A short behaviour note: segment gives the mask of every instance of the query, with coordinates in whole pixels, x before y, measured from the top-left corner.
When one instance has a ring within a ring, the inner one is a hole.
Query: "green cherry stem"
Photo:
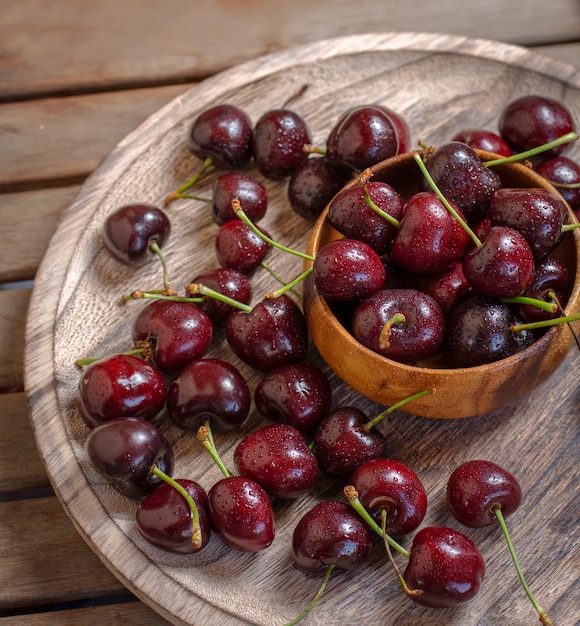
[[[578,133],[571,131],[554,140],[546,143],[534,148],[506,157],[485,161],[484,165],[488,167],[524,160],[542,153],[556,147],[577,140],[579,137]]]
[[[553,626],[553,621],[539,604],[532,593],[527,584],[517,558],[515,552],[500,505],[495,505],[492,510],[496,517],[503,533],[514,565],[521,584],[526,594],[540,617],[540,622],[545,626]]]
[[[102,357],[88,357],[84,358],[76,359],[75,364],[79,367],[81,367],[89,365],[97,361],[101,360]],[[132,356],[136,356],[141,355],[147,352],[150,349],[146,347],[140,347],[122,353],[123,355]]]
[[[416,393],[401,400],[388,408],[382,412],[373,419],[366,423],[364,427],[366,430],[370,430],[372,428],[378,423],[387,415],[396,410],[415,400],[435,392],[431,389],[427,389]]]
[[[218,291],[212,289],[201,283],[190,283],[185,287],[186,293],[190,296],[203,296],[199,299],[191,298],[198,302],[203,300],[206,297],[214,298],[235,308],[248,313],[252,311],[252,307],[244,303],[238,301]]]
[[[564,232],[563,233],[578,229],[580,228],[580,222],[574,222],[572,223],[564,224],[562,227],[561,232]]]
[[[201,167],[195,175],[176,189],[167,195],[164,202],[164,206],[167,207],[172,202],[177,199],[184,198],[183,193],[196,184],[208,168],[212,165],[213,161],[211,157],[207,157],[203,162]]]
[[[392,548],[408,559],[410,557],[410,553],[385,532],[384,534],[380,527],[371,516],[361,503],[358,497],[358,493],[352,485],[344,486],[344,493],[349,503],[353,508],[363,519],[375,533],[386,540],[390,546]]]
[[[194,550],[199,550],[202,546],[203,542],[199,516],[199,511],[194,500],[187,490],[174,479],[168,475],[156,466],[151,469],[151,473],[158,477],[177,491],[186,500],[192,515],[192,546]]]
[[[232,477],[233,475],[227,468],[223,462],[216,448],[209,422],[207,419],[204,424],[205,425],[200,426],[197,432],[197,437],[199,441],[222,472],[225,477],[228,478]]]
[[[552,313],[557,312],[559,308],[557,303],[555,301],[549,302],[542,300],[525,296],[517,296],[513,297],[505,298],[500,298],[503,303],[510,304],[521,304],[534,306],[547,312]]]
[[[259,265],[278,282],[284,286],[285,284],[284,280],[267,264],[263,260]],[[290,290],[297,298],[301,297],[299,293],[290,288]]]
[[[523,330],[534,330],[549,327],[580,320],[580,313],[578,313],[542,321],[524,323],[512,324],[511,328],[513,332],[519,332]]]
[[[156,240],[151,240],[149,244],[151,251],[157,255],[162,265],[164,290],[168,293],[171,291],[169,284],[169,278],[167,266],[164,256],[158,243]]]
[[[123,304],[131,300],[140,299],[165,300],[179,302],[188,302],[199,303],[203,301],[203,298],[195,298],[179,296],[173,293],[167,293],[164,291],[140,291],[139,290],[123,295],[121,298],[121,303]]]
[[[370,208],[390,223],[397,228],[400,228],[401,222],[379,207],[372,199],[368,190],[368,183],[372,175],[371,169],[367,169],[360,175],[359,182],[362,188],[365,201]]]
[[[580,182],[576,183],[565,183],[554,181],[550,179],[546,179],[555,187],[572,190],[576,189],[580,189]]]
[[[280,296],[288,291],[292,290],[295,286],[302,282],[305,278],[311,274],[313,270],[313,266],[312,265],[294,279],[277,290],[265,295],[266,298],[276,298]]]
[[[323,581],[316,594],[312,601],[304,611],[285,625],[286,626],[293,626],[303,620],[314,608],[320,599],[324,592],[336,565],[331,564],[327,567]]]

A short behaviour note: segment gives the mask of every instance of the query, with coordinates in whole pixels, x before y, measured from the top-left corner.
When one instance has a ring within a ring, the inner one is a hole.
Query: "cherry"
[[[293,299],[284,294],[274,298],[266,297],[248,311],[240,310],[231,314],[226,323],[226,339],[233,352],[245,363],[258,370],[269,371],[280,366],[300,362],[304,360],[308,346],[308,331],[303,312]]]
[[[402,288],[400,289],[382,289],[359,304],[355,310],[352,320],[352,332],[355,338],[368,348],[388,358],[405,362],[414,362],[432,356],[438,352],[442,345],[445,334],[445,320],[440,307],[431,296],[415,289]]]
[[[465,143],[473,148],[507,157],[511,156],[514,153],[501,136],[489,130],[473,128],[467,128],[458,132],[452,139],[452,141],[459,141]]]
[[[264,416],[273,420],[293,426],[299,430],[304,436],[312,434],[330,409],[332,392],[329,380],[325,373],[319,368],[306,362],[281,366],[266,373],[256,386],[254,394],[254,399],[257,410]]]
[[[270,251],[272,246],[249,226],[238,219],[233,219],[226,222],[219,228],[214,241],[216,255],[220,265],[234,269],[246,275],[251,275],[263,262]],[[266,231],[261,229],[263,233],[267,235]]]
[[[261,174],[268,179],[279,180],[289,177],[299,164],[308,158],[308,154],[303,147],[311,143],[309,131],[305,122],[297,113],[287,109],[276,109],[268,111],[261,116],[255,125],[252,134],[253,152],[256,165]]]
[[[562,227],[568,222],[568,209],[563,200],[545,189],[511,188],[503,188],[496,191],[490,205],[489,216],[492,226],[502,225],[511,227],[522,234],[530,246],[535,259],[539,259],[552,251],[561,241],[563,234]]]
[[[391,248],[391,255],[394,262],[407,271],[420,274],[427,273],[439,273],[449,269],[462,258],[470,240],[469,235],[462,224],[446,207],[433,191],[415,193],[407,200],[401,224],[394,238]],[[454,207],[459,216],[463,218],[460,211]]]
[[[570,112],[563,103],[548,97],[537,95],[526,95],[509,103],[501,113],[498,123],[499,133],[514,152],[522,152],[550,142],[574,130],[574,124]],[[545,157],[559,155],[570,147],[568,142],[543,153]]]
[[[318,465],[314,454],[307,444],[302,434],[294,427],[287,424],[269,424],[251,432],[239,442],[234,451],[234,463],[239,474],[255,480],[272,498],[287,498],[294,499],[306,494],[312,487],[318,475]]]
[[[160,299],[150,302],[139,313],[132,326],[132,335],[137,345],[144,343],[152,343],[155,363],[160,370],[165,373],[175,373],[182,369],[186,364],[203,356],[210,346],[213,334],[211,321],[207,314],[194,303]]]
[[[203,272],[195,277],[192,283],[201,284],[237,302],[249,305],[252,299],[252,285],[247,276],[232,268],[221,267]],[[230,314],[239,309],[228,302],[221,301],[214,297],[205,297],[198,305],[215,324],[224,324]]]
[[[534,340],[533,331],[525,330],[513,333],[512,326],[518,322],[509,306],[498,299],[476,294],[461,304],[448,316],[445,351],[450,365],[456,367],[470,367],[492,362],[508,357],[530,345]]]
[[[197,552],[208,544],[211,534],[211,525],[208,508],[206,490],[198,483],[188,479],[179,479],[175,481],[193,500],[198,519],[194,521],[191,506],[182,493],[172,484],[165,482],[158,487],[141,501],[136,512],[136,526],[140,534],[150,543],[164,550],[179,554],[189,554]]]
[[[121,207],[107,217],[103,231],[103,243],[112,256],[126,264],[135,265],[143,263],[147,258],[147,253],[151,251],[151,245],[154,241],[160,249],[170,235],[170,222],[166,214],[158,207],[146,204],[129,204]]]
[[[330,160],[356,171],[361,171],[385,159],[397,154],[399,149],[399,142],[396,130],[387,112],[380,107],[370,105],[351,108],[343,114],[331,130],[327,139],[327,147],[326,154]]]
[[[362,464],[355,471],[350,480],[351,485],[356,489],[361,502],[371,515],[389,535],[398,536],[407,534],[417,529],[422,522],[426,513],[427,505],[427,497],[425,489],[417,474],[405,463],[391,458],[377,458]]]
[[[201,113],[194,121],[191,126],[188,137],[188,145],[193,154],[202,159],[210,158],[215,165],[228,169],[237,169],[246,166],[250,161],[252,154],[252,129],[251,122],[247,114],[238,107],[228,104],[220,104]]]
[[[266,214],[268,203],[266,188],[256,178],[240,172],[226,172],[218,177],[213,185],[211,209],[214,221],[220,226],[229,220],[237,218],[232,208],[232,200],[237,199],[250,219],[254,222],[258,222]]]
[[[565,156],[555,156],[544,161],[536,166],[536,172],[541,175],[554,185],[576,214],[580,221],[580,165],[576,162]]]
[[[407,586],[412,592],[408,595],[413,601],[424,606],[439,608],[452,607],[470,600],[478,593],[485,574],[485,564],[483,556],[473,541],[461,533],[453,529],[439,526],[431,526],[420,529],[414,537],[410,552],[409,560],[404,573],[404,579]]]
[[[346,183],[350,177],[350,171],[333,163],[325,156],[311,157],[303,161],[294,169],[288,183],[287,192],[289,202],[292,209],[300,216],[310,221],[314,221],[334,196]]]
[[[354,239],[344,238],[329,242],[320,249],[314,260],[312,268],[314,282],[317,290],[321,295],[336,300],[348,301],[364,299],[377,291],[383,286],[386,276],[385,268],[379,256],[367,243]]]
[[[436,274],[424,274],[417,277],[416,284],[416,288],[430,296],[437,302],[445,317],[462,302],[469,297],[474,294],[473,288],[464,276],[462,261],[458,261],[449,270]]]
[[[397,136],[398,144],[398,154],[406,152],[411,149],[411,135],[409,127],[405,119],[401,115],[385,105],[374,105],[386,114],[394,127]]]
[[[153,468],[158,468],[165,474],[170,476],[173,470],[174,458],[172,449],[168,441],[153,424],[141,418],[129,417],[119,417],[99,424],[90,431],[85,443],[85,449],[88,457],[99,474],[105,477],[110,484],[123,494],[131,498],[143,498],[161,484],[163,480],[153,473]]]
[[[197,431],[208,419],[216,431],[227,432],[239,427],[248,416],[251,402],[251,396],[245,379],[235,366],[220,359],[204,358],[192,362],[185,366],[170,386],[167,398],[167,406],[170,417],[178,426],[186,430]]]
[[[154,419],[164,407],[166,396],[166,386],[164,378],[155,367],[137,356],[121,354],[116,354],[93,362],[85,369],[79,383],[77,398],[81,416],[89,428],[93,428],[99,424],[118,417],[138,417],[148,420]]]

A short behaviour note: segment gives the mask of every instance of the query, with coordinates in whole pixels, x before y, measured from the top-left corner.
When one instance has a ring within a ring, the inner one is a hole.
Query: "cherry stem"
[[[317,147],[311,144],[304,144],[304,145],[302,149],[303,151],[309,154],[319,154],[325,156],[327,152],[323,149],[319,147]]]
[[[393,325],[399,324],[403,324],[406,322],[406,318],[404,314],[400,313],[396,313],[385,323],[381,330],[379,334],[379,346],[383,349],[389,348],[390,342],[390,333]]]
[[[564,183],[551,180],[552,179],[546,179],[555,187],[573,190],[576,189],[580,189],[580,182],[576,183]]]
[[[276,298],[285,293],[293,289],[297,285],[302,282],[305,278],[313,272],[313,266],[311,266],[294,279],[277,290],[265,295],[266,298]]]
[[[284,281],[269,265],[262,261],[260,264],[262,268],[266,271],[278,282],[283,285],[285,285]],[[299,299],[301,297],[299,293],[290,288],[289,290]]]
[[[512,324],[511,328],[512,332],[519,332],[523,330],[531,330],[554,326],[561,324],[572,322],[580,320],[580,313],[570,315],[536,322]]]
[[[203,302],[203,298],[196,298],[177,296],[175,293],[169,294],[162,291],[135,291],[121,297],[121,303],[123,304],[134,299],[141,299],[164,300],[179,302],[187,302],[198,303]]]
[[[191,512],[192,518],[192,546],[194,550],[200,550],[203,544],[198,508],[194,500],[187,490],[175,480],[155,465],[150,472],[158,477],[173,488],[180,493],[187,503]]]
[[[319,601],[325,590],[335,566],[334,564],[330,564],[327,568],[323,581],[317,593],[312,601],[304,611],[299,615],[285,625],[286,626],[293,626],[301,621],[309,614]]]
[[[190,283],[185,288],[187,293],[191,296],[199,295],[205,297],[210,297],[230,305],[240,310],[248,313],[252,311],[252,307],[244,303],[238,301],[218,291],[212,289],[201,283]],[[198,299],[192,298],[195,301],[203,301]]]
[[[400,401],[388,408],[373,419],[364,425],[365,430],[370,430],[378,423],[387,415],[392,412],[400,408],[410,402],[414,400],[425,396],[433,393],[436,391],[431,389],[427,389],[414,394]]]
[[[157,255],[161,262],[163,271],[163,280],[164,288],[165,292],[170,293],[171,291],[169,284],[167,265],[163,254],[159,245],[157,241],[153,239],[149,243],[149,248]]]
[[[534,306],[547,312],[551,313],[555,313],[558,309],[558,305],[555,301],[549,302],[542,300],[525,296],[515,296],[517,297],[501,298],[501,301],[507,304],[511,303],[514,304],[521,304]]]
[[[574,131],[567,133],[556,139],[531,149],[510,156],[491,160],[484,162],[484,166],[491,167],[507,163],[515,162],[535,156],[553,148],[577,140],[579,137],[578,133]]]
[[[167,207],[172,202],[177,199],[184,198],[183,193],[196,184],[207,169],[211,166],[213,162],[212,158],[209,155],[203,162],[201,167],[193,177],[173,191],[167,195],[164,202],[164,206]]]
[[[199,201],[206,203],[211,203],[213,199],[209,198],[200,196],[192,194],[180,194],[179,197],[181,199],[189,199]]]
[[[361,503],[358,497],[358,493],[354,487],[349,485],[343,488],[344,493],[349,503],[353,508],[363,519],[369,526],[373,530],[382,538],[384,538],[392,548],[408,559],[410,557],[410,553],[385,532],[384,534],[380,527],[371,516]]]
[[[89,365],[97,361],[101,360],[102,357],[89,357],[85,358],[76,359],[75,364],[79,367],[81,367]],[[147,347],[142,347],[134,349],[121,353],[124,355],[130,356],[137,355],[141,355],[147,352],[149,348]]]
[[[365,201],[370,208],[390,223],[397,228],[400,228],[401,222],[379,207],[372,199],[368,190],[368,183],[372,175],[371,169],[367,169],[360,174],[359,182],[362,188]]]
[[[504,535],[511,557],[521,584],[525,592],[540,617],[540,622],[546,626],[553,626],[553,622],[546,612],[542,608],[538,603],[533,595],[526,582],[517,558],[515,552],[500,505],[494,505],[492,508],[492,512],[496,517]]]
[[[209,421],[207,419],[204,424],[205,425],[200,426],[197,432],[197,436],[198,440],[210,455],[213,460],[222,472],[225,477],[228,478],[232,477],[233,475],[224,464],[217,450],[210,427]]]
[[[266,235],[259,229],[253,223],[248,217],[242,208],[238,199],[232,199],[232,208],[241,221],[251,228],[253,231],[265,241],[274,247],[299,257],[310,261],[314,261],[314,257],[307,254],[280,244]]]
[[[457,211],[444,196],[439,189],[427,169],[420,153],[418,152],[413,152],[413,156],[420,168],[430,187],[446,208],[461,225],[472,239],[477,248],[481,248],[483,244],[472,229],[469,226],[465,220],[461,217]]]
[[[580,222],[572,222],[574,223],[564,224],[562,227],[561,232],[563,233],[575,230],[579,228],[580,228]]]

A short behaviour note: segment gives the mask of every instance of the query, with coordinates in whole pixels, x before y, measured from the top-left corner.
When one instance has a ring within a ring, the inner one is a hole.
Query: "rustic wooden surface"
[[[23,388],[23,356],[24,328],[32,280],[62,211],[72,202],[84,180],[124,136],[155,110],[192,86],[195,81],[258,54],[326,37],[383,29],[451,32],[521,44],[579,67],[580,63],[580,8],[576,0],[520,3],[509,9],[500,1],[489,1],[480,9],[449,1],[443,3],[415,2],[410,12],[399,3],[380,3],[391,10],[380,23],[376,18],[377,3],[335,3],[323,20],[306,20],[300,1],[286,6],[285,20],[279,19],[277,2],[216,2],[202,11],[184,3],[164,3],[162,20],[151,2],[89,5],[78,0],[55,4],[40,2],[2,3],[0,64],[1,82],[0,127],[4,147],[0,156],[0,212],[5,244],[0,260],[1,303],[0,310],[0,417],[3,436],[0,441],[0,549],[1,559],[0,624],[166,624],[163,618],[130,595],[84,543],[52,492],[30,428]],[[514,539],[539,600],[569,624],[577,621],[578,592],[573,583],[578,579],[577,486],[578,422],[577,361],[571,354],[547,387],[517,408],[525,415],[513,433],[505,413],[488,416],[470,428],[406,421],[394,436],[393,447],[413,460],[428,458],[429,483],[445,461],[447,450],[464,440],[468,451],[484,436],[483,452],[506,459],[521,473],[527,494]],[[488,576],[500,581],[499,612],[480,614],[475,606],[462,624],[536,623],[530,607],[518,600],[521,615],[513,609],[516,596],[514,577],[499,552],[488,565]],[[223,30],[225,45],[214,45],[216,12],[231,23],[254,16],[254,26],[243,41],[243,29]],[[416,429],[422,444],[412,449],[406,443],[406,429]],[[483,548],[494,549],[499,538],[492,531],[483,533]],[[547,417],[534,429],[532,419],[539,406]],[[403,624],[396,610],[386,623]],[[189,24],[200,24],[196,38]],[[169,7],[182,4],[177,16]]]

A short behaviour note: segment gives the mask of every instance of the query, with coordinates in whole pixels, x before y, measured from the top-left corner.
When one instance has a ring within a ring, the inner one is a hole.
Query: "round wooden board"
[[[384,33],[334,39],[261,58],[210,78],[161,109],[125,139],[88,180],[60,223],[37,275],[29,313],[25,359],[27,396],[38,445],[57,495],[84,539],[128,588],[172,623],[203,625],[208,623],[282,625],[302,611],[318,589],[322,576],[306,575],[294,567],[289,544],[296,521],[316,500],[341,497],[343,484],[322,476],[314,493],[295,502],[275,502],[278,535],[270,549],[258,554],[237,553],[224,547],[215,535],[207,548],[195,556],[172,556],[147,545],[136,532],[133,518],[137,504],[119,495],[98,476],[87,461],[83,447],[88,432],[76,409],[75,395],[80,375],[74,359],[126,350],[130,345],[130,326],[143,301],[119,305],[119,296],[135,289],[160,287],[160,266],[154,261],[137,271],[116,263],[102,247],[100,233],[106,215],[124,203],[142,201],[160,204],[167,193],[189,177],[200,164],[185,148],[186,130],[196,115],[210,106],[227,101],[245,109],[254,121],[267,109],[280,107],[305,85],[309,88],[291,105],[308,123],[315,143],[321,145],[338,116],[350,106],[371,102],[385,104],[401,114],[410,126],[414,142],[441,143],[465,126],[494,128],[503,105],[518,96],[536,92],[561,99],[580,121],[580,72],[575,68],[511,45],[454,36],[413,33]],[[572,623],[576,605],[573,588],[579,570],[572,551],[577,539],[578,351],[573,351],[552,378],[532,396],[507,409],[468,420],[429,420],[395,411],[380,427],[388,437],[387,454],[407,461],[423,479],[431,502],[424,524],[457,525],[444,508],[445,479],[456,465],[472,457],[486,457],[506,466],[519,476],[525,493],[521,508],[510,521],[515,545],[532,587],[557,623]],[[411,603],[402,594],[379,542],[369,567],[355,574],[335,573],[319,605],[306,620],[307,624],[410,625],[532,624],[537,618],[523,593],[513,591],[517,579],[497,528],[464,531],[478,543],[487,561],[487,577],[479,597],[456,610],[430,610]],[[180,288],[199,272],[214,266],[213,239],[216,228],[204,204],[185,199],[169,208],[173,230],[165,250],[172,286]],[[196,479],[208,489],[221,475],[192,433],[184,433],[164,419],[161,427],[176,450],[176,476]],[[288,208],[284,184],[265,181],[271,204],[263,224],[274,238],[304,250],[310,225]],[[238,439],[264,421],[254,409],[240,434],[215,437],[226,464],[233,468],[232,453]],[[331,375],[335,404],[353,403],[374,415],[382,408],[358,396]],[[209,354],[231,360],[246,376],[252,392],[260,376],[232,357],[219,329]],[[276,251],[269,264],[287,280],[300,271],[300,260]],[[272,289],[273,279],[264,272],[254,277],[255,298]],[[218,171],[205,176],[197,192],[208,196]],[[307,359],[323,365],[313,349]],[[579,158],[577,144],[570,155]]]

